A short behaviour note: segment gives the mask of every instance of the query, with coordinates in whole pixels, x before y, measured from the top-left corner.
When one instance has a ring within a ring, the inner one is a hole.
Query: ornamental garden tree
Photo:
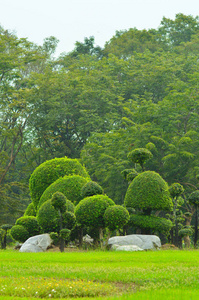
[[[144,171],[144,163],[149,159],[153,157],[152,153],[147,149],[145,148],[139,148],[132,150],[128,155],[129,160],[133,162],[133,163],[137,163],[141,165],[142,171]]]
[[[131,214],[131,224],[135,227],[141,228],[142,232],[148,234],[155,231],[160,232],[168,232],[172,226],[172,222],[163,218],[160,218],[153,215],[153,212],[158,211],[171,211],[173,208],[173,204],[169,194],[168,185],[158,173],[151,171],[145,171],[137,176],[130,184],[126,194],[124,203],[127,208],[132,208],[136,210],[136,214]]]
[[[1,227],[0,237],[1,239],[1,247],[2,249],[6,249],[7,243],[7,235],[8,231],[12,228],[13,225],[9,224],[3,224]]]
[[[112,206],[116,204],[107,196],[105,195],[95,195],[93,196],[87,197],[80,201],[78,205],[76,206],[75,211],[76,218],[77,222],[82,228],[85,227],[97,228],[99,233],[99,237],[101,248],[103,248],[103,230],[105,227],[104,213],[109,206]]]
[[[184,190],[183,186],[181,184],[177,183],[173,183],[169,188],[169,192],[172,199],[173,205],[173,210],[171,214],[170,215],[171,220],[173,224],[173,228],[172,228],[170,233],[171,235],[171,243],[178,247],[181,247],[181,237],[179,240],[179,233],[178,235],[179,230],[179,226],[183,227],[181,223],[183,220],[184,222],[184,218],[182,218],[182,212],[179,208],[183,205],[184,201],[182,197],[179,197],[183,194]],[[185,230],[184,233],[186,232]]]
[[[192,192],[189,197],[188,199],[189,199],[190,204],[192,204],[195,208],[195,225],[194,242],[194,246],[196,249],[198,237],[198,215],[199,199],[199,190],[195,190],[197,191]]]

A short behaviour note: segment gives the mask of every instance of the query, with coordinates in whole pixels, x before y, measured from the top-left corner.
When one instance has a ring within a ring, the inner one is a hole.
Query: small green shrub
[[[52,195],[56,192],[60,192],[64,194],[68,200],[69,200],[76,205],[82,199],[81,192],[82,187],[87,183],[88,179],[78,175],[75,175],[71,176],[66,176],[57,180],[48,187],[42,195],[38,205],[38,210],[44,202],[52,198]]]
[[[17,241],[22,243],[26,241],[29,237],[29,234],[27,230],[21,225],[14,225],[11,229],[10,233],[13,239]]]
[[[147,160],[153,157],[152,153],[147,149],[145,148],[139,148],[132,150],[128,155],[128,159],[132,161],[134,163],[139,163],[143,169],[143,166],[146,161]]]
[[[178,183],[174,183],[169,187],[169,191],[172,198],[177,197],[179,197],[184,191],[184,189],[182,185]]]
[[[35,205],[31,202],[26,209],[25,214],[24,212],[24,216],[36,216],[36,212],[34,206]]]
[[[35,208],[37,208],[40,198],[48,186],[49,186],[59,178],[64,176],[67,175],[79,175],[86,178],[90,178],[87,172],[83,166],[81,165],[77,159],[70,159],[66,157],[62,158],[57,158],[50,160],[47,161],[43,163],[35,169],[30,178],[29,183],[31,198]]]
[[[83,226],[96,227],[105,227],[104,219],[104,215],[105,211],[110,205],[114,205],[115,204],[108,196],[104,195],[96,195],[89,197],[85,198],[79,202],[75,209],[75,213],[77,221],[77,223]]]
[[[63,213],[62,217],[63,227],[71,230],[75,227],[76,223],[76,219],[75,214],[69,211],[67,211]]]
[[[191,204],[195,206],[199,206],[199,190],[195,190],[197,191],[192,192],[189,197],[188,199],[190,203]]]
[[[97,183],[93,181],[90,181],[88,182],[82,187],[81,192],[82,199],[88,197],[95,195],[103,194],[104,192],[101,186]]]
[[[29,233],[29,237],[37,235],[40,233],[40,228],[36,217],[32,216],[26,216],[22,217],[16,220],[16,225],[20,225],[24,227],[28,232]]]
[[[66,242],[69,241],[70,238],[71,230],[65,228],[61,230],[60,233],[60,237],[66,241]]]
[[[56,245],[58,244],[59,240],[59,234],[56,232],[52,232],[50,233],[50,237],[53,241],[53,244]]]
[[[60,218],[58,213],[54,207],[52,205],[51,200],[48,200],[41,206],[37,214],[37,218],[38,222],[44,233],[57,232],[59,228],[59,220]]]
[[[66,212],[66,198],[64,194],[60,192],[55,192],[52,197],[51,199],[51,203],[54,208],[59,210],[63,213],[65,210]]]
[[[112,231],[114,230],[123,228],[124,225],[126,225],[130,218],[129,213],[126,208],[123,207],[119,205],[115,205],[107,208],[104,215],[105,225]]]

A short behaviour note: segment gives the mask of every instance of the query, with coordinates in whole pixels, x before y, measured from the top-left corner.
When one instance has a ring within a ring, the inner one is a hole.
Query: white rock
[[[123,245],[125,246],[120,246],[116,247],[116,249],[114,250],[119,251],[142,251],[144,250],[139,247],[135,245]]]
[[[19,251],[20,252],[42,252],[46,251],[49,246],[51,245],[52,241],[49,234],[43,234],[39,235],[31,237],[24,242]]]
[[[144,250],[153,249],[159,249],[161,246],[161,242],[158,236],[152,235],[142,235],[132,234],[134,235],[119,236],[111,237],[108,241],[108,245],[112,246],[111,247],[116,244],[117,245],[121,246],[128,245],[135,245]]]

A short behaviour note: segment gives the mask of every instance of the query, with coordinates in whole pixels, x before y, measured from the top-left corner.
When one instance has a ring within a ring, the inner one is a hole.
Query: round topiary
[[[139,163],[143,169],[143,166],[146,161],[147,160],[153,157],[152,153],[147,149],[145,148],[139,148],[132,150],[128,155],[128,159],[129,159],[134,163]]]
[[[36,216],[36,213],[33,203],[31,202],[26,209],[25,214],[24,212],[24,216]]]
[[[199,207],[199,190],[195,190],[197,191],[192,192],[189,197],[188,199],[190,203],[191,204],[197,207],[198,205]]]
[[[48,187],[42,195],[38,205],[38,210],[44,202],[52,198],[52,196],[56,191],[63,193],[66,197],[69,200],[75,204],[75,205],[82,199],[81,192],[82,187],[87,183],[88,179],[78,175],[75,175],[71,176],[66,176],[57,180]]]
[[[126,225],[128,221],[130,218],[129,213],[125,207],[119,205],[115,205],[107,208],[104,215],[105,225],[111,230],[120,229],[125,225]]]
[[[74,228],[76,224],[76,219],[75,214],[69,211],[66,211],[62,216],[62,224],[64,228],[70,229],[70,230]]]
[[[60,192],[55,192],[52,197],[51,199],[51,203],[54,208],[60,210],[62,212],[66,211],[66,198],[64,194]]]
[[[183,227],[185,228],[180,229],[178,233],[181,238],[182,236],[182,238],[186,236],[191,236],[192,235],[194,231],[193,230],[190,226],[186,227]]]
[[[32,216],[25,216],[23,217],[22,217],[16,220],[16,225],[20,225],[24,227],[28,232],[29,233],[29,237],[36,235],[38,235],[40,232],[40,228],[36,217]]]
[[[37,206],[39,202],[41,196],[48,186],[50,185],[57,180],[57,179],[66,175],[79,175],[86,178],[90,178],[87,172],[83,166],[81,165],[77,159],[70,159],[66,157],[62,158],[57,158],[47,161],[43,163],[35,169],[30,178],[29,183],[31,198],[35,208],[37,208]]]
[[[51,200],[48,200],[41,206],[37,213],[37,218],[39,225],[44,233],[57,232],[59,229],[59,223],[60,217],[58,212],[52,205]]]
[[[151,230],[154,232],[159,232],[165,234],[167,234],[171,229],[173,225],[171,221],[161,217],[152,216],[148,216],[139,214],[132,214],[130,217],[130,219],[129,224],[134,227],[137,227],[143,229]]]
[[[151,171],[147,171],[138,175],[130,184],[127,191],[124,202],[126,207],[130,207],[143,210],[143,211],[160,210],[172,210],[173,204],[169,194],[168,187],[167,183],[163,179],[158,173]]]
[[[60,233],[60,237],[66,241],[69,241],[70,239],[71,230],[70,230],[66,228],[65,228],[61,230]]]
[[[101,186],[97,183],[93,181],[90,181],[88,182],[83,186],[81,190],[81,194],[82,198],[91,197],[89,196],[97,195],[105,193],[104,192]]]
[[[174,198],[180,196],[184,191],[184,189],[182,185],[178,183],[174,183],[169,187],[169,191],[172,198]]]
[[[27,230],[21,225],[14,225],[11,229],[10,233],[13,239],[19,242],[23,243],[29,238],[29,234]]]
[[[96,195],[89,197],[85,198],[79,202],[75,209],[75,212],[77,223],[81,225],[82,226],[95,227],[99,228],[101,227],[105,227],[104,219],[104,215],[105,211],[110,205],[114,205],[115,204],[108,196],[104,195]]]

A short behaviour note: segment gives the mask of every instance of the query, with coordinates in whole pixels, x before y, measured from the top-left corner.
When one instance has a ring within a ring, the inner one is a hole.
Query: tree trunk
[[[82,248],[83,240],[83,228],[79,228],[78,232],[79,244],[79,248],[81,249]]]
[[[194,248],[198,247],[197,246],[198,234],[198,209],[196,205],[196,214],[195,227],[194,242]]]
[[[100,246],[102,250],[104,249],[103,240],[103,229],[101,228],[99,228],[99,236],[100,242]]]

